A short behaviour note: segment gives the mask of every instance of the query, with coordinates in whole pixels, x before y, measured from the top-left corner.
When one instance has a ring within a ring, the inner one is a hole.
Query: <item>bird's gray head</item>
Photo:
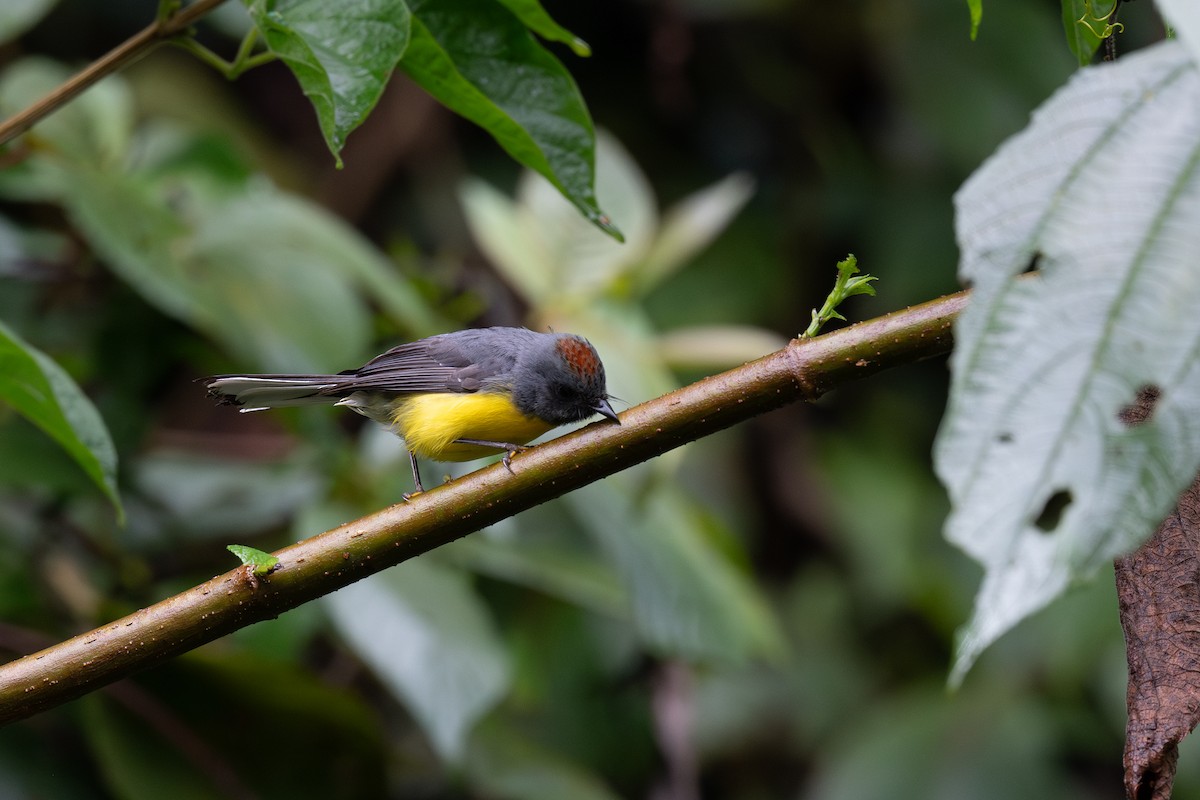
[[[513,401],[522,412],[557,425],[562,425],[583,420],[597,413],[615,421],[617,417],[608,400],[604,367],[593,346],[581,337],[568,334],[557,334],[538,339],[538,344],[523,354],[514,369]]]

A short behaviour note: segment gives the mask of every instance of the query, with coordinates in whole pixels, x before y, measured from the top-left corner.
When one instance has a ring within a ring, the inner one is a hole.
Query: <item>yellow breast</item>
[[[496,449],[471,445],[453,444],[456,439],[478,439],[522,445],[555,427],[539,419],[527,416],[518,411],[507,396],[494,393],[459,394],[451,393],[431,393],[403,398],[397,402],[392,417],[396,433],[402,437],[410,451],[420,457],[438,461],[466,461],[498,453]]]

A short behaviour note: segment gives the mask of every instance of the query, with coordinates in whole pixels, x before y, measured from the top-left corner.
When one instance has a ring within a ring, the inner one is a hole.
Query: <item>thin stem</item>
[[[160,0],[156,12],[156,21],[160,23],[164,22],[179,10],[182,4],[182,0]]]
[[[0,145],[7,143],[102,79],[140,59],[159,46],[184,33],[199,19],[226,1],[224,0],[197,0],[195,3],[157,20],[25,109],[0,123]],[[159,8],[160,15],[176,3],[163,2]]]
[[[190,38],[178,38],[171,41],[172,45],[187,52],[200,61],[230,79],[233,77],[234,64],[225,59],[194,39]]]
[[[277,60],[277,56],[268,50],[254,55],[253,50],[258,38],[258,30],[252,28],[243,39],[234,60],[229,62],[191,37],[172,39],[172,44],[186,50],[194,56],[219,72],[231,81],[250,69]]]
[[[246,34],[243,39],[233,62],[230,77],[232,78],[257,65],[255,62],[266,63],[261,57],[268,56],[267,60],[273,60],[275,56],[270,52],[259,54],[258,58],[253,55],[253,50],[258,41],[259,33],[257,27],[252,27]]]
[[[967,302],[967,293],[959,293],[806,340],[796,340],[781,350],[749,364],[703,380],[624,412],[620,426],[604,421],[518,454],[509,469],[497,464],[421,494],[410,502],[398,504],[278,551],[279,567],[267,577],[255,577],[243,566],[126,617],[0,667],[0,724],[22,719],[99,688],[258,621],[262,621],[536,505],[690,442],[791,402],[814,400],[835,386],[890,368],[948,352],[952,344],[951,323]]]

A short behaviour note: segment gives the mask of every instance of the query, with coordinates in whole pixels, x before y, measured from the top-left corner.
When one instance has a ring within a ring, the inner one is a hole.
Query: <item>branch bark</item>
[[[602,422],[521,453],[512,460],[512,473],[498,463],[391,507],[277,551],[280,565],[269,577],[257,579],[243,566],[145,609],[54,646],[0,666],[0,724],[22,719],[94,690],[253,623],[267,619],[524,510],[704,436],[795,401],[811,401],[839,385],[889,368],[949,352],[952,322],[968,300],[964,291],[811,339],[797,340],[769,356],[701,381],[626,411],[619,426]]]
[[[198,20],[226,1],[224,0],[197,0],[190,5],[160,20],[155,21],[28,107],[0,123],[0,146],[10,141],[105,77],[133,63],[151,52],[159,46],[184,33]]]

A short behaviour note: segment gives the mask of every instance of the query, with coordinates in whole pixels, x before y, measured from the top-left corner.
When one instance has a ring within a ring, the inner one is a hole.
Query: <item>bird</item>
[[[500,453],[511,473],[511,458],[535,438],[556,427],[581,421],[598,414],[618,424],[620,420],[610,402],[603,364],[594,347],[583,337],[567,333],[545,333],[517,327],[488,327],[441,334],[397,345],[357,368],[334,374],[224,374],[203,379],[210,396],[225,404],[239,405],[242,412],[256,412],[278,407],[330,404],[347,408],[382,425],[402,439],[409,455],[416,492],[424,492],[416,458],[438,461],[466,461]]]

